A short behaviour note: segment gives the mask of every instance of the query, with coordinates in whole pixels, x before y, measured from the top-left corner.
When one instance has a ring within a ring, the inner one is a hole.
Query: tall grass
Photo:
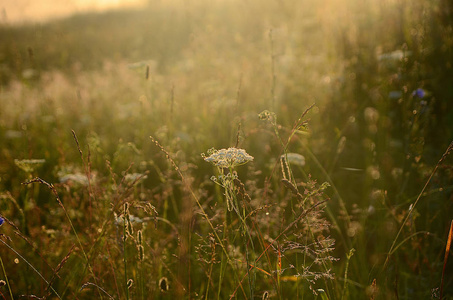
[[[81,15],[44,24],[31,24],[18,27],[2,24],[0,32],[0,124],[0,263],[0,298],[117,299],[260,299],[450,299],[453,292],[450,265],[452,172],[451,162],[453,77],[451,70],[452,18],[443,1],[420,3],[401,1],[292,1],[168,1],[153,1],[143,10]]]

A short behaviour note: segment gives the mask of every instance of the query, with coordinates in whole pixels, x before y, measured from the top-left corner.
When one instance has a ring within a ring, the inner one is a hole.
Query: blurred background
[[[26,22],[45,22],[53,19],[66,17],[78,13],[98,11],[103,11],[111,9],[120,9],[143,6],[147,2],[144,0],[98,0],[94,1],[88,0],[62,0],[58,1],[46,0],[33,1],[29,0],[18,0],[14,1],[6,0],[2,0],[0,3],[0,7],[2,14],[2,23],[18,24]]]
[[[332,266],[341,288],[347,266],[345,257],[352,247],[357,249],[349,264],[351,299],[375,299],[372,279],[377,279],[381,299],[428,299],[438,296],[446,243],[453,210],[453,164],[448,149],[453,137],[453,14],[451,1],[365,0],[246,0],[50,1],[0,0],[0,199],[10,199],[0,203],[0,211],[20,225],[26,218],[30,239],[37,242],[44,255],[57,264],[70,247],[69,230],[60,226],[67,223],[46,189],[25,189],[21,183],[35,175],[56,183],[77,222],[76,226],[88,243],[95,239],[104,214],[96,214],[88,221],[88,204],[94,193],[107,212],[117,189],[116,183],[130,173],[147,175],[133,195],[138,202],[150,198],[158,213],[177,226],[181,226],[180,213],[192,205],[168,161],[149,139],[150,134],[160,141],[189,178],[206,203],[216,193],[209,179],[214,170],[200,156],[211,148],[227,148],[237,145],[255,158],[249,169],[242,168],[241,178],[247,178],[253,199],[278,203],[290,197],[280,183],[281,172],[274,167],[282,152],[282,142],[291,137],[287,151],[302,155],[305,163],[292,166],[301,192],[309,178],[331,184],[327,192],[332,237],[336,239],[335,256],[341,260]],[[153,264],[164,261],[175,274],[185,274],[173,256],[158,251],[178,252],[177,242],[148,247],[157,251]],[[7,261],[8,277],[24,290],[40,291],[40,280],[20,281],[27,270]],[[86,175],[71,129],[76,132],[93,176],[94,190],[88,190]],[[398,247],[388,268],[381,268],[400,228],[402,233],[397,242]],[[316,105],[303,117],[309,122],[292,136],[290,129],[312,103]],[[265,109],[276,113],[275,128],[257,118]],[[427,181],[431,180],[407,223],[402,223]],[[39,165],[24,171],[16,162],[38,158]],[[452,296],[453,279],[450,259],[445,285]],[[60,290],[79,290],[73,281],[61,280]],[[100,278],[101,285],[113,294],[118,288],[107,279]],[[299,293],[292,282],[285,282],[289,300]],[[264,182],[269,182],[274,192],[263,198]],[[39,257],[30,255],[29,259],[36,265],[43,263]],[[150,287],[159,277],[148,273]],[[104,260],[98,264],[100,269],[111,269]],[[27,252],[28,244],[22,242],[23,252]],[[191,277],[181,275],[181,283]],[[8,250],[1,248],[4,258]]]

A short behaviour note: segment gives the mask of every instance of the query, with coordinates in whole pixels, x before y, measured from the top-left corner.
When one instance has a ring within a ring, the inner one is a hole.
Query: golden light
[[[26,22],[42,22],[57,18],[63,18],[78,13],[94,11],[101,11],[109,9],[119,9],[124,8],[139,7],[146,4],[146,0],[61,0],[57,1],[51,0],[17,0],[13,1],[0,1],[0,6],[1,14],[0,18],[3,23],[7,23],[14,24]]]

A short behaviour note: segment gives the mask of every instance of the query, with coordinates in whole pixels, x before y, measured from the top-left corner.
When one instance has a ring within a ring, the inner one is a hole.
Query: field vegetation
[[[359,0],[216,0],[151,0],[146,8],[79,15],[46,23],[14,25],[3,22],[0,32],[0,299],[239,299],[453,299],[453,272],[451,254],[453,203],[453,64],[453,9],[449,1]]]

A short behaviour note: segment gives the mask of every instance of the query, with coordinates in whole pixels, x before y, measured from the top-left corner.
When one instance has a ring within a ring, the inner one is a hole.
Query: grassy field
[[[453,269],[450,249],[453,209],[453,165],[450,153],[453,148],[453,14],[448,1],[356,0],[272,0],[188,1],[151,1],[146,9],[80,15],[43,24],[0,25],[0,298],[7,299],[333,299],[453,299]]]

